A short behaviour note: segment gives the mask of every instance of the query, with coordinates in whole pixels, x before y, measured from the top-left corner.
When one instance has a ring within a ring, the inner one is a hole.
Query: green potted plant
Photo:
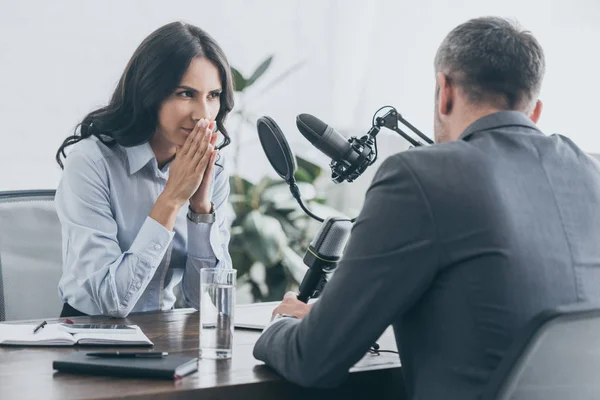
[[[281,180],[264,177],[254,184],[238,174],[236,162],[230,180],[231,189],[230,202],[235,213],[231,228],[230,252],[233,260],[233,265],[238,271],[238,287],[245,287],[250,293],[252,302],[280,300],[286,291],[295,289],[303,277],[307,269],[302,260],[307,247],[321,225],[305,215],[291,195],[288,186]],[[238,121],[236,133],[242,131],[242,126],[247,125],[248,131],[256,132],[256,118],[247,107],[246,91],[260,79],[269,69],[273,60],[272,54],[261,62],[251,75],[246,77],[235,68],[231,67],[236,94],[236,106],[231,115]],[[309,207],[318,214],[325,216],[340,215],[338,211],[324,205],[324,199],[318,197],[314,184],[322,171],[320,167],[302,158],[297,157],[298,168],[296,175],[303,198]],[[270,82],[260,93],[261,96],[281,82],[301,66],[304,62],[299,62]],[[235,160],[239,157],[239,139],[238,146],[234,144]]]

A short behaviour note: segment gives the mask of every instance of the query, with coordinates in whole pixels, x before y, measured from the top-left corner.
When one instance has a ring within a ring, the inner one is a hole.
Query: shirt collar
[[[474,122],[469,126],[467,128],[460,137],[460,139],[465,139],[473,134],[477,132],[511,126],[519,126],[529,128],[541,133],[539,129],[531,119],[524,113],[517,111],[501,111],[483,117]]]
[[[129,174],[131,175],[139,171],[145,166],[153,159],[155,159],[155,156],[149,143],[147,142],[140,145],[135,146],[131,147],[124,147],[128,158],[129,168]]]

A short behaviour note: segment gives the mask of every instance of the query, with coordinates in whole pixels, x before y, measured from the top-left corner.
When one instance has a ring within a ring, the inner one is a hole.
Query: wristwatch
[[[210,224],[216,222],[215,209],[214,205],[211,201],[211,208],[209,214],[202,214],[194,212],[189,206],[187,216],[188,220],[197,224],[201,223],[205,223]]]
[[[290,318],[297,319],[299,318],[295,316],[290,314],[279,314],[279,313],[272,316],[271,321],[272,322],[279,319],[284,318]]]

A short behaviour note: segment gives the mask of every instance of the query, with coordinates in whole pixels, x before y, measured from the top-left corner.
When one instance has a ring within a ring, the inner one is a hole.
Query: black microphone
[[[351,220],[346,218],[330,217],[323,222],[319,231],[309,246],[303,259],[304,262],[309,268],[300,284],[298,298],[301,301],[306,303],[309,298],[318,297],[326,282],[326,274],[334,270],[342,256],[349,238],[352,226]]]
[[[335,161],[346,159],[351,162],[355,162],[358,156],[353,150],[351,145],[345,137],[319,119],[309,114],[299,114],[296,118],[297,127],[302,135],[312,143],[317,148],[330,158]]]
[[[296,125],[301,134],[323,153],[332,159],[330,166],[332,170],[332,179],[336,184],[345,181],[351,182],[364,172],[366,168],[374,162],[376,158],[376,150],[374,150],[374,137],[379,130],[379,127],[375,127],[366,135],[359,139],[355,137],[347,139],[334,129],[315,117],[309,114],[299,114],[296,118]]]

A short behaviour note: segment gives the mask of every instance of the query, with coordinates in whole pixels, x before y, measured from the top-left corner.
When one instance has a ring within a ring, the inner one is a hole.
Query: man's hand
[[[313,304],[307,304],[302,302],[297,299],[297,293],[291,292],[287,292],[284,296],[283,300],[277,308],[276,307],[272,314],[274,316],[278,314],[291,315],[300,319],[304,318],[312,308]]]

